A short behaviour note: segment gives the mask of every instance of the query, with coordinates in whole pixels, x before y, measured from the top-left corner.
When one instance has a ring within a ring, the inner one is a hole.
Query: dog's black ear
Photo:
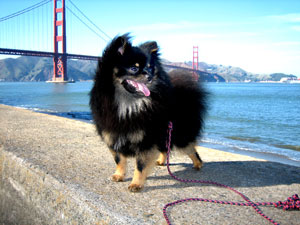
[[[111,44],[111,48],[112,48],[118,52],[118,54],[123,55],[127,48],[129,48],[131,45],[130,41],[130,37],[128,33],[126,34],[125,34],[121,36],[115,37]]]
[[[153,41],[149,42],[146,42],[140,45],[139,47],[145,51],[149,54],[156,53],[158,53],[159,49],[158,44],[157,46],[157,42]]]

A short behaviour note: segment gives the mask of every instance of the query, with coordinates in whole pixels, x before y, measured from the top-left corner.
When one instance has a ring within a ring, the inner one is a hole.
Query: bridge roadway
[[[83,122],[51,115],[43,114],[0,104],[0,224],[29,224],[33,225],[54,224],[151,224],[166,224],[161,210],[165,204],[179,199],[197,197],[220,200],[226,200],[243,202],[241,197],[226,189],[204,184],[190,184],[180,183],[169,176],[166,167],[155,167],[147,180],[145,189],[140,193],[130,193],[127,189],[133,174],[134,160],[129,160],[127,179],[123,182],[117,183],[110,181],[110,176],[114,171],[115,163],[109,151],[96,132],[93,124]],[[204,161],[204,165],[201,171],[194,171],[188,157],[178,154],[173,154],[171,158],[171,169],[175,175],[185,179],[196,179],[211,180],[231,186],[245,194],[253,201],[274,201],[285,200],[300,190],[300,167],[262,160],[256,158],[199,147],[198,151]],[[269,224],[266,220],[255,212],[251,207],[243,207],[196,202],[188,202],[168,208],[167,212],[173,224]],[[281,224],[299,224],[300,218],[300,211],[285,211],[271,207],[260,207],[265,214]]]
[[[48,52],[40,51],[36,51],[26,50],[14,49],[0,48],[0,54],[12,55],[29,56],[48,57],[54,57],[55,55],[62,56],[65,54],[61,53]],[[85,55],[71,54],[66,53],[67,58],[73,59],[92,60],[97,60],[101,58],[101,57]]]
[[[27,56],[49,57],[54,57],[55,53],[54,52],[34,51],[28,50],[12,49],[4,48],[0,48],[0,54],[12,55]],[[85,55],[74,54],[70,54],[66,53],[67,58],[72,59],[91,60],[97,61],[98,60],[102,57]],[[191,68],[185,67],[176,66],[171,64],[165,63],[163,63],[164,66],[170,68],[176,69],[180,69],[187,70],[192,72],[194,71],[196,71]],[[57,53],[58,56],[62,56],[65,54],[61,53]],[[208,75],[209,73],[202,71],[198,71],[198,72],[207,74]]]

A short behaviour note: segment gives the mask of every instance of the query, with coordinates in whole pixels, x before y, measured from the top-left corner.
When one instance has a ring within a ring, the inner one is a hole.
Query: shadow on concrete
[[[230,161],[226,162],[207,162],[200,171],[196,171],[193,169],[191,164],[185,163],[174,163],[170,164],[170,169],[175,176],[182,179],[207,180],[224,184],[233,187],[259,187],[281,185],[300,184],[300,167],[292,166],[274,162],[265,161]],[[168,185],[154,186],[150,187],[146,186],[144,191],[149,191],[153,189],[160,189],[179,188],[193,186],[206,186],[211,184],[187,183],[180,183],[179,181],[173,185]],[[173,179],[169,174],[164,176],[149,176],[147,180],[171,180]],[[179,166],[180,170],[177,170]]]

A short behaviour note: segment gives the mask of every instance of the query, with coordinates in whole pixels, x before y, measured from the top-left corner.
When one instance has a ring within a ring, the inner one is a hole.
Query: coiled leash
[[[214,203],[231,205],[244,206],[250,206],[260,215],[273,224],[277,225],[279,224],[269,217],[264,214],[257,206],[274,206],[278,208],[282,208],[284,210],[289,210],[293,209],[296,210],[300,210],[300,200],[297,194],[294,195],[283,202],[280,201],[276,202],[253,202],[247,197],[243,194],[233,188],[223,184],[211,181],[200,180],[182,179],[175,176],[171,171],[169,165],[169,157],[171,149],[171,135],[173,128],[172,122],[169,122],[168,129],[168,137],[166,142],[166,146],[168,150],[167,153],[167,168],[169,173],[171,177],[178,181],[185,183],[194,183],[209,184],[217,186],[226,188],[234,192],[242,197],[246,202],[246,203],[226,201],[213,200],[209,199],[197,198],[188,198],[179,200],[166,204],[163,209],[163,214],[168,225],[172,225],[170,221],[167,214],[167,208],[174,205],[185,202],[192,201],[200,201]]]

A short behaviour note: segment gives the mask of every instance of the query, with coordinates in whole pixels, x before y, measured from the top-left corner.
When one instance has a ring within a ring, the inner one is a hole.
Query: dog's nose
[[[150,73],[151,72],[147,69],[144,69],[142,72],[143,75],[149,75]]]
[[[153,68],[147,67],[148,68],[144,68],[142,72],[144,74],[154,75],[153,74]]]
[[[142,72],[143,76],[144,74],[147,79],[149,83],[151,81],[153,77],[152,70],[151,68],[145,68]]]

